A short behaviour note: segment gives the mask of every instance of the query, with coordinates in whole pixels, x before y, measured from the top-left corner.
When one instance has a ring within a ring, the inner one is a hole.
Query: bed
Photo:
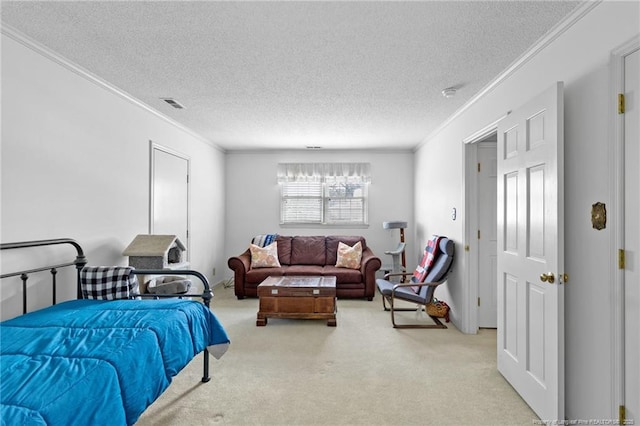
[[[224,328],[209,308],[213,294],[206,277],[196,271],[179,271],[180,275],[198,278],[203,284],[203,294],[168,294],[148,296],[132,294],[117,300],[87,299],[83,273],[88,269],[82,247],[72,238],[1,244],[1,250],[63,245],[72,245],[78,251],[75,261],[1,274],[2,283],[21,278],[23,291],[23,314],[0,323],[0,420],[2,424],[41,424],[56,425],[89,424],[130,425],[135,423],[144,410],[156,400],[170,384],[173,377],[197,355],[203,353],[203,382],[209,382],[209,353],[218,358],[224,354],[230,342]],[[27,313],[27,280],[34,274],[49,274],[53,288],[53,305]],[[78,299],[56,303],[57,276],[60,268],[75,267]],[[131,276],[167,275],[167,271],[150,270],[131,270]]]

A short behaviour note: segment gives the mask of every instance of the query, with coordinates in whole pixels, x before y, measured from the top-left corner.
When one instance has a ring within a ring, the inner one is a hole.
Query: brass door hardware
[[[598,202],[594,204],[593,203],[591,213],[592,227],[597,230],[601,230],[606,228],[607,217],[606,206],[604,203]]]
[[[555,281],[555,275],[551,272],[550,272],[547,274],[544,273],[540,275],[540,280],[544,282],[549,282],[547,283],[553,284]]]

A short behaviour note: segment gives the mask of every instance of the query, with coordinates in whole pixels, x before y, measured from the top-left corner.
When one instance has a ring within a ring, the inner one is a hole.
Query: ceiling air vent
[[[173,107],[177,109],[184,109],[185,107],[174,99],[172,98],[160,98],[164,101]]]

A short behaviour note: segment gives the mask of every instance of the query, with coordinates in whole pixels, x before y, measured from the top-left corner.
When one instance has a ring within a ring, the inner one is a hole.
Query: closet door
[[[163,235],[168,234],[177,236],[187,248],[187,260],[189,256],[189,158],[151,142],[151,175],[150,226],[149,233]]]

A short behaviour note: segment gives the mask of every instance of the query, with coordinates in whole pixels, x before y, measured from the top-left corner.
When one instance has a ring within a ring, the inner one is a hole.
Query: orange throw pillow
[[[251,255],[251,268],[281,267],[278,257],[277,242],[274,242],[265,247],[262,247],[252,244],[249,247]]]
[[[359,269],[361,261],[362,255],[362,247],[360,242],[357,242],[352,248],[346,244],[339,242],[338,246],[336,267],[340,267],[352,269]]]

